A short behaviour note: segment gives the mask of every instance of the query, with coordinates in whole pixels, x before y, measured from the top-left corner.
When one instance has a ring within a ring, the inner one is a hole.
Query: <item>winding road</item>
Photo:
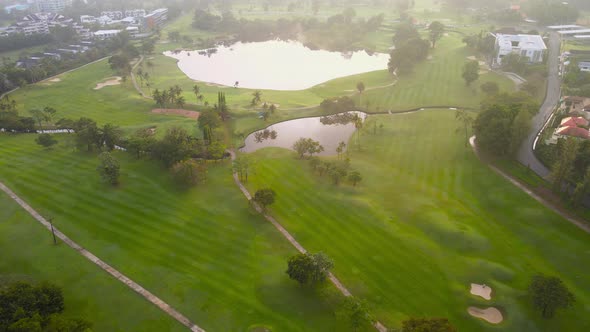
[[[548,61],[548,80],[546,96],[544,101],[538,113],[533,117],[531,125],[531,130],[529,134],[522,144],[518,152],[517,158],[519,162],[528,167],[541,177],[546,178],[550,175],[550,170],[538,160],[534,154],[533,148],[536,140],[548,119],[551,115],[553,110],[559,102],[561,92],[560,89],[560,78],[558,74],[559,66],[560,38],[558,34],[554,32],[550,36],[549,42]]]

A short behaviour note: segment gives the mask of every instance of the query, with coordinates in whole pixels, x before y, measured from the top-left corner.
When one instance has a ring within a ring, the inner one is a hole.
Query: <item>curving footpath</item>
[[[477,137],[473,136],[468,140],[474,152],[480,161],[486,164],[496,173],[506,179],[543,205],[556,213],[585,232],[590,233],[590,224],[578,218],[573,217],[559,209],[553,204],[544,199],[535,193],[517,180],[512,177],[490,163],[487,162],[482,159],[475,142],[476,138]]]
[[[176,310],[171,306],[126,276],[122,273],[106,263],[93,254],[82,247],[62,233],[57,228],[53,227],[54,232],[56,236],[70,247],[78,252],[90,261],[123,283],[143,297],[182,324],[194,332],[204,332],[206,331],[193,323],[186,317]],[[29,205],[0,181],[0,189],[3,191],[46,228],[51,231],[52,227],[50,223],[37,212]]]
[[[233,177],[236,184],[258,213],[262,215],[296,248],[299,252],[304,254],[307,253],[306,249],[274,218],[264,212],[260,206],[252,200],[252,196],[245,186],[240,182],[237,172],[233,172]],[[334,274],[330,272],[328,276],[329,279],[342,294],[347,297],[352,296],[351,292],[346,288]],[[387,332],[387,328],[380,322],[377,321],[372,324],[379,332]],[[232,150],[226,150],[230,153],[232,161],[236,158],[235,152]]]

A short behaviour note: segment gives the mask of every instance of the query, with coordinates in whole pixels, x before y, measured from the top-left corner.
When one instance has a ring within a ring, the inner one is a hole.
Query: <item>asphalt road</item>
[[[523,142],[518,152],[517,158],[519,162],[528,167],[541,177],[545,178],[550,174],[550,170],[541,163],[536,157],[533,152],[533,146],[534,142],[545,123],[550,116],[553,110],[560,100],[560,78],[558,74],[560,46],[560,38],[557,33],[551,33],[548,45],[548,63],[549,65],[547,90],[546,97],[538,113],[533,117],[531,125],[531,130],[528,136]]]

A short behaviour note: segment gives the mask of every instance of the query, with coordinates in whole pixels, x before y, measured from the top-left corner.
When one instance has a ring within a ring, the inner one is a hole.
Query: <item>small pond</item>
[[[389,54],[377,53],[370,55],[365,51],[343,53],[320,50],[311,50],[298,42],[274,40],[265,42],[243,43],[239,42],[229,46],[220,46],[213,49],[197,51],[166,51],[164,55],[177,59],[179,69],[185,73],[190,79],[228,86],[235,86],[254,89],[289,90],[303,90],[333,79],[367,72],[386,69],[389,58]]]
[[[293,150],[292,149],[293,144],[300,138],[310,138],[319,142],[324,147],[324,151],[318,155],[337,155],[336,150],[340,142],[344,142],[348,144],[349,139],[356,130],[355,125],[352,121],[356,114],[364,120],[367,114],[360,112],[348,112],[329,116],[295,119],[274,124],[262,130],[252,133],[247,136],[244,147],[240,151],[249,153],[265,147],[279,147]]]

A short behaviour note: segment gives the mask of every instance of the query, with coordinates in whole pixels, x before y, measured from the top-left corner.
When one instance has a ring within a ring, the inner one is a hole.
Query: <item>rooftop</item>
[[[497,41],[501,48],[511,48],[515,47],[522,48],[533,48],[546,50],[547,48],[541,36],[537,35],[530,35],[520,34],[516,35],[502,34],[496,34]]]

